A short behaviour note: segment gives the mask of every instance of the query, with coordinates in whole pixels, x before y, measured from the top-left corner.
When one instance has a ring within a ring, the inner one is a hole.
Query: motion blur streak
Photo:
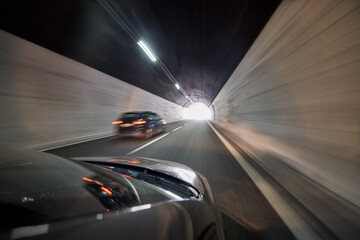
[[[93,182],[93,180],[85,177],[82,178],[82,179],[89,182]]]
[[[141,41],[139,41],[138,44],[144,51],[148,56],[151,60],[151,61],[155,62],[156,60],[156,59],[152,53],[146,45]]]
[[[135,163],[136,164],[141,162],[136,160],[130,160],[132,161],[128,161],[128,163]]]
[[[49,224],[42,224],[44,225],[39,225],[23,227],[16,228],[12,230],[11,235],[11,239],[19,239],[27,237],[32,237],[44,234],[48,232],[49,230]]]
[[[276,185],[276,190],[286,196],[286,200],[323,239],[358,239],[360,235],[360,65],[360,2],[356,0],[323,0],[319,1],[297,0],[283,0],[259,36],[218,94],[212,104],[216,128],[240,148],[245,158],[263,173],[267,181]],[[57,146],[112,135],[114,127],[110,123],[122,112],[144,109],[157,112],[169,123],[168,133],[160,136],[156,142],[143,142],[108,138],[55,150],[51,152],[68,157],[89,155],[118,156],[130,153],[184,163],[205,175],[214,189],[216,199],[224,216],[225,225],[230,232],[240,226],[249,231],[254,231],[269,239],[290,239],[294,237],[248,176],[223,145],[205,122],[195,121],[176,131],[185,122],[176,122],[181,114],[181,100],[170,98],[173,102],[155,95],[35,44],[0,30],[0,103],[1,111],[0,140],[1,144],[18,145],[38,149]],[[218,91],[217,84],[206,85],[204,80],[210,72],[204,75],[200,72],[192,76],[204,76],[198,84],[210,87],[193,89],[187,96],[192,99],[198,96],[211,102],[212,93]],[[210,61],[213,56],[211,52],[201,47],[197,54],[206,53],[201,59]],[[183,66],[182,71],[194,63],[184,57],[182,61],[173,61]],[[227,64],[225,60],[213,71],[220,74]],[[190,88],[186,82],[198,82],[191,77],[180,84],[182,88]],[[174,90],[173,96],[181,95],[172,82],[169,88]],[[26,33],[32,29],[24,25],[26,21],[19,21]],[[160,92],[165,89],[146,81]],[[170,44],[182,46],[182,41],[174,41]],[[135,64],[133,73],[140,72]],[[49,32],[57,32],[56,28],[50,28]],[[55,35],[48,35],[48,39],[55,39]],[[220,46],[234,46],[225,42]],[[76,43],[79,38],[68,38]],[[231,41],[239,43],[235,36]],[[34,32],[41,33],[43,29],[38,29]],[[12,14],[18,18],[23,14]],[[135,44],[136,50],[142,50]],[[152,67],[152,62],[145,59]]]
[[[122,121],[116,121],[112,122],[113,125],[120,124],[124,122]]]
[[[112,195],[112,192],[108,189],[104,187],[101,187],[101,189],[107,193],[107,194]]]
[[[359,235],[360,221],[360,98],[360,1],[302,1],[283,1],[235,71],[213,102],[216,122],[224,133],[247,152],[257,163],[270,174],[337,236],[343,239],[354,239]],[[226,123],[224,119],[231,121]]]
[[[168,122],[178,120],[182,110],[181,106],[136,87],[82,64],[0,30],[0,77],[1,81],[0,106],[2,112],[0,119],[6,124],[0,125],[0,140],[1,144],[19,145],[37,149],[44,149],[114,135],[113,125],[109,124],[123,112],[131,111],[135,109],[144,109],[157,112]]]
[[[307,223],[293,210],[267,181],[253,168],[229,142],[223,138],[219,132],[209,123],[210,126],[234,157],[246,172],[269,202],[292,232],[297,239],[320,239]]]
[[[131,178],[133,177],[123,174],[121,175],[127,178]]]
[[[136,125],[141,125],[146,123],[146,121],[134,121],[133,124]]]

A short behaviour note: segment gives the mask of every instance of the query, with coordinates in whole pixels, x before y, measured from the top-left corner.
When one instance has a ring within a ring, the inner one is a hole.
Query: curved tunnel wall
[[[263,160],[262,165],[273,175],[278,175],[277,180],[284,182],[291,181],[279,173],[275,166],[270,165],[271,157],[275,157],[311,179],[356,205],[360,207],[360,32],[360,1],[292,1],[283,1],[247,54],[213,102],[217,124],[239,145],[248,146],[254,156]],[[222,120],[229,120],[228,124]],[[299,189],[301,186],[292,186]]]
[[[114,134],[114,130],[111,121],[115,120],[123,111],[148,110],[157,112],[168,121],[177,120],[181,113],[182,108],[178,105],[84,65],[0,30],[0,79],[1,83],[0,94],[0,140],[1,144],[19,145],[37,149],[43,149]]]

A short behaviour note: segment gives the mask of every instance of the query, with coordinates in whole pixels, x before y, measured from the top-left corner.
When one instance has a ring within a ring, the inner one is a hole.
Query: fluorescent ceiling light
[[[140,40],[137,44],[139,45],[148,56],[151,60],[151,61],[155,62],[156,60],[156,59],[152,53],[151,52],[149,48],[141,41]]]
[[[177,89],[180,89],[180,87],[178,83],[176,83],[175,86]]]

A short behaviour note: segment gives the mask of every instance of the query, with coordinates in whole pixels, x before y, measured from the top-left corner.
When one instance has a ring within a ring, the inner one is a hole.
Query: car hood
[[[158,172],[174,177],[187,183],[196,188],[200,193],[204,194],[204,188],[200,176],[193,170],[185,165],[179,163],[163,160],[141,157],[119,156],[114,157],[74,157],[70,159],[77,161],[94,162],[98,162],[132,166],[150,170]]]

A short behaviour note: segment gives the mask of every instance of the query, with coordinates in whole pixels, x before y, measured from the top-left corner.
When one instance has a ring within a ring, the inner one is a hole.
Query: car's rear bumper
[[[118,136],[121,137],[140,137],[144,136],[144,133],[141,131],[133,131],[129,132],[118,132]]]

